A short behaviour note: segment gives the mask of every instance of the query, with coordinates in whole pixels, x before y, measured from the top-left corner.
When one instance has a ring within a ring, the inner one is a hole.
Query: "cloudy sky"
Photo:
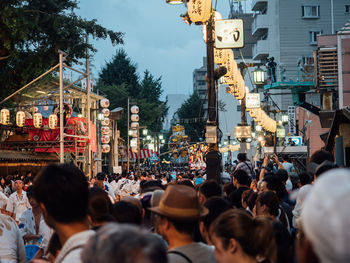
[[[89,19],[97,19],[98,23],[106,27],[115,31],[120,31],[126,33],[124,38],[125,44],[122,46],[112,46],[109,40],[101,40],[93,42],[98,50],[94,57],[93,63],[95,67],[93,69],[93,75],[96,79],[101,68],[105,65],[106,61],[110,61],[115,52],[118,47],[123,47],[129,56],[137,65],[140,77],[147,68],[155,77],[162,76],[164,95],[169,94],[188,94],[192,93],[192,73],[194,69],[202,66],[203,61],[203,57],[206,53],[205,45],[202,36],[202,27],[194,25],[190,26],[184,23],[180,17],[180,14],[185,13],[186,9],[184,5],[172,5],[166,4],[165,0],[80,0],[78,14],[83,17]],[[229,0],[217,0],[217,8],[223,16],[223,18],[227,18],[229,11]]]

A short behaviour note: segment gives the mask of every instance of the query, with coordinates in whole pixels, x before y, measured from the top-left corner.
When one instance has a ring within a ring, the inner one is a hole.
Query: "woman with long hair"
[[[226,263],[237,262],[242,263],[271,262],[275,262],[276,256],[276,244],[273,232],[272,224],[270,220],[263,218],[254,218],[247,212],[242,210],[230,209],[218,217],[214,222],[211,229],[211,240],[215,247],[215,254],[218,263]]]

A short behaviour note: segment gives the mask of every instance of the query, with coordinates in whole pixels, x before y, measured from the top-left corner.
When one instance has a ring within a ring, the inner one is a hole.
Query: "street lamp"
[[[247,126],[246,125],[242,126],[236,126],[234,132],[235,138],[240,142],[247,142],[248,139],[251,138],[251,126]]]
[[[257,69],[253,71],[253,76],[254,84],[257,85],[261,85],[265,83],[265,71],[260,68],[260,67],[259,65]]]
[[[103,121],[104,119],[104,113],[100,112],[97,114],[97,118],[99,121]]]
[[[289,119],[288,115],[282,115],[282,121],[283,123],[287,123]]]
[[[142,133],[145,137],[148,133],[148,130],[147,129],[143,129]]]

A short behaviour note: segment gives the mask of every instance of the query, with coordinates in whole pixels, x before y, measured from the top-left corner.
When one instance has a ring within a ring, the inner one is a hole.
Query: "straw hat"
[[[171,219],[189,221],[194,220],[194,221],[208,214],[208,209],[200,205],[197,195],[196,191],[192,188],[188,186],[182,185],[169,185],[165,191],[157,207],[149,208],[152,212],[166,217]]]

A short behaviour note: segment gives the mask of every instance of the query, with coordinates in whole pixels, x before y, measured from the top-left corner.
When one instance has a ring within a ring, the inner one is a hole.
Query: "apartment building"
[[[194,69],[193,74],[193,92],[197,92],[203,102],[203,113],[204,111],[206,115],[207,114],[208,108],[207,86],[207,82],[205,78],[207,73],[207,58],[203,56],[203,64],[200,68]]]
[[[347,0],[300,0],[292,1],[270,0],[252,0],[252,9],[255,13],[252,25],[252,32],[253,36],[258,38],[257,42],[253,47],[253,59],[259,61],[266,61],[267,58],[274,57],[277,67],[277,81],[290,82],[304,81],[307,77],[309,82],[313,72],[313,52],[317,47],[317,36],[327,34],[337,33],[350,18],[350,2]],[[293,104],[290,90],[274,90],[271,92],[277,94],[272,96],[283,111],[289,106]],[[280,93],[290,93],[284,95]],[[317,99],[313,98],[317,103]]]

